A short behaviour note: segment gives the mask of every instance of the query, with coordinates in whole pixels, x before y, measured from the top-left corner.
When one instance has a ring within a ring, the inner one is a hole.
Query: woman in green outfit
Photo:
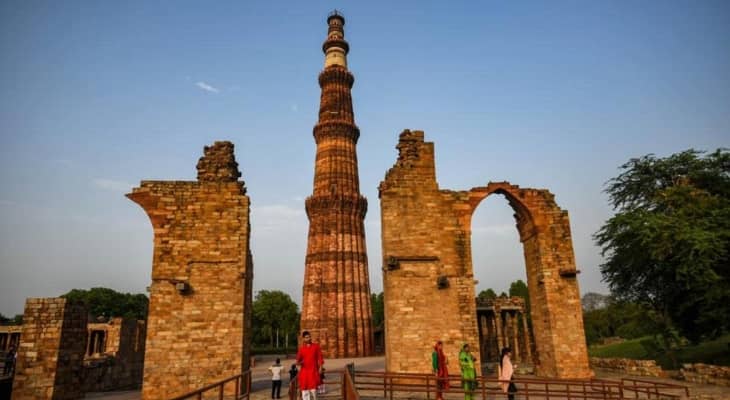
[[[469,345],[465,342],[459,354],[459,359],[463,388],[465,392],[465,400],[473,400],[473,393],[477,386],[475,364],[474,366],[475,357],[471,354]]]

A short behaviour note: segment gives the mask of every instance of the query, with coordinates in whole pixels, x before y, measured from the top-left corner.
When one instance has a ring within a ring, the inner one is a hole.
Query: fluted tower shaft
[[[356,149],[359,131],[354,122],[351,91],[355,79],[347,68],[348,43],[344,39],[344,18],[337,11],[328,17],[328,36],[323,45],[326,66],[319,76],[321,91],[319,119],[313,130],[317,147],[316,154],[313,194],[306,199],[306,209],[310,224],[309,228],[303,294],[301,329],[310,331],[314,339],[319,341],[325,357],[333,358],[367,356],[373,354],[373,343],[369,281],[364,228],[364,220],[367,209],[367,201],[360,193]]]

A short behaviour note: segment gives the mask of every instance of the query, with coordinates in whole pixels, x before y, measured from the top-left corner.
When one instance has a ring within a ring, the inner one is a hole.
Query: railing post
[[[341,376],[341,396],[343,400],[348,400],[347,393],[346,383],[346,379],[345,374],[348,372],[344,371],[343,372]]]
[[[383,375],[383,390],[384,390],[383,394],[383,398],[386,398],[387,396],[387,377],[388,377],[387,373]]]
[[[483,376],[477,381],[481,384],[482,400],[486,400],[486,381]]]
[[[430,375],[426,375],[426,399],[429,400],[430,400]]]

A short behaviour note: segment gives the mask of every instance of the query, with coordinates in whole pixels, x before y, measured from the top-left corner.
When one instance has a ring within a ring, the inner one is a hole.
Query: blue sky
[[[282,289],[300,303],[307,230],[303,201],[311,193],[315,145],[311,134],[319,104],[318,72],[322,69],[326,14],[336,7],[345,13],[350,67],[356,79],[353,93],[356,121],[362,131],[358,147],[361,187],[370,204],[366,225],[372,290],[382,290],[378,185],[396,157],[397,135],[405,128],[423,130],[436,147],[438,182],[442,188],[465,189],[504,179],[524,187],[549,188],[562,208],[569,210],[582,291],[607,292],[597,269],[602,260],[590,237],[611,214],[602,186],[627,159],[649,153],[663,156],[692,147],[707,150],[730,146],[730,5],[727,1],[379,2],[312,1],[302,2],[95,2],[5,1],[0,4],[0,312],[8,315],[22,312],[25,297],[54,297],[74,288],[105,286],[122,291],[143,292],[151,279],[152,229],[142,209],[122,196],[143,179],[192,180],[203,146],[217,140],[232,140],[252,204],[252,242],[255,266],[255,289]],[[485,200],[474,216],[474,262],[480,289],[506,290],[511,281],[525,278],[524,263],[509,205],[499,196]]]

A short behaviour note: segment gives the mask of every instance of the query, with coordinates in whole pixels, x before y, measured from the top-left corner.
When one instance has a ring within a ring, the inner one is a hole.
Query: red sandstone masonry
[[[329,33],[322,49],[329,55],[336,54],[342,57],[327,65],[318,78],[322,90],[318,124],[314,127],[314,136],[317,145],[313,193],[306,201],[306,209],[310,224],[309,228],[300,329],[311,331],[314,340],[319,342],[325,357],[352,357],[372,355],[374,351],[367,256],[365,242],[364,220],[367,209],[367,200],[360,194],[356,150],[359,131],[354,122],[351,93],[354,77],[342,63],[349,47],[344,40],[344,18],[338,14],[328,17]]]
[[[391,372],[430,372],[430,349],[436,339],[444,340],[444,351],[454,360],[461,344],[468,341],[474,348],[479,344],[474,299],[475,295],[471,248],[471,215],[480,202],[493,193],[503,194],[515,212],[516,224],[524,250],[536,348],[537,374],[541,376],[564,378],[585,378],[593,375],[589,367],[568,215],[555,204],[552,194],[546,190],[520,188],[506,182],[492,183],[466,191],[440,190],[436,181],[433,143],[425,142],[423,131],[405,131],[400,135],[398,159],[380,186],[382,242],[383,246],[386,346],[386,371]]]
[[[86,341],[87,310],[82,303],[74,303],[62,298],[29,298],[26,302],[21,340],[18,354],[17,371],[14,379],[12,396],[13,400],[34,400],[49,399],[58,400],[75,399],[83,397],[81,381],[82,377],[82,365]]]
[[[198,163],[198,181],[144,181],[127,196],[141,206],[149,216],[154,230],[154,246],[142,398],[146,400],[166,398],[193,390],[222,379],[241,373],[248,368],[250,336],[253,265],[249,245],[250,230],[248,198],[233,155],[233,143],[217,142],[212,146],[206,146],[204,155]]]

